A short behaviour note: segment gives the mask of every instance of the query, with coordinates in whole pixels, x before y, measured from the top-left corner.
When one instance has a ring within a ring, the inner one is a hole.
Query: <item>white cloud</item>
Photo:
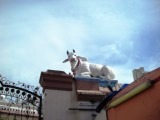
[[[116,78],[119,82],[120,83],[129,83],[133,82],[133,80],[132,69],[130,69],[125,66],[120,66],[116,67],[116,66],[113,68],[116,76],[115,80]]]
[[[48,69],[64,70],[66,73],[70,72],[70,68],[69,64],[63,64],[62,62],[66,57],[66,50],[71,50],[74,48],[78,54],[87,57],[92,62],[110,65],[115,69],[116,77],[120,82],[132,82],[132,69],[140,67],[142,65],[146,67],[146,63],[139,63],[140,61],[136,60],[135,55],[137,51],[139,52],[134,43],[138,41],[136,37],[140,34],[140,30],[147,28],[145,23],[152,23],[150,20],[155,17],[147,8],[151,8],[150,2],[138,2],[134,0],[126,2],[125,3],[119,0],[116,3],[112,1],[98,1],[100,2],[92,1],[74,1],[65,3],[52,1],[42,2],[30,2],[26,4],[20,2],[17,4],[8,4],[9,6],[3,9],[3,10],[0,14],[0,35],[1,43],[0,45],[1,49],[0,54],[1,58],[0,63],[0,72],[3,73],[12,80],[22,80],[31,83],[33,82],[38,85],[39,76],[41,71],[45,71]],[[153,61],[148,62],[153,64],[148,66],[147,69],[151,69],[159,65]],[[151,18],[147,18],[150,13]],[[143,41],[139,43],[145,43]]]

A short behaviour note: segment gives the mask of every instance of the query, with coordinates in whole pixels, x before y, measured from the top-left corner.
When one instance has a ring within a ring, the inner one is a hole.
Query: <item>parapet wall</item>
[[[45,72],[42,72],[40,78],[40,83],[43,88],[44,95],[43,104],[43,114],[44,120],[72,120],[93,120],[91,119],[98,120],[106,120],[106,114],[105,110],[102,110],[101,113],[96,114],[95,110],[97,106],[99,103],[99,101],[103,99],[103,97],[110,92],[108,88],[104,88],[102,92],[99,88],[98,84],[99,84],[96,80],[94,81],[90,80],[88,81],[80,79],[77,80],[70,75],[67,74],[62,71],[47,70],[49,71]],[[90,79],[92,78],[87,78]]]
[[[113,101],[118,99],[124,95],[125,95],[138,86],[147,81],[151,81],[152,85],[148,88],[142,92],[133,97],[126,101],[106,111],[108,119],[109,120],[160,120],[160,103],[159,105],[160,99],[160,68],[157,69],[152,71],[144,75],[143,76],[132,83],[126,88],[119,92],[110,102],[114,102]],[[107,108],[107,105],[106,106]]]

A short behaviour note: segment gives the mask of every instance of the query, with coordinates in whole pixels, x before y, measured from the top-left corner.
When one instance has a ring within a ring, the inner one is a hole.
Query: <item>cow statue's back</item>
[[[115,76],[112,70],[109,66],[97,64],[89,63],[87,59],[85,57],[77,56],[76,57],[75,50],[72,51],[74,52],[68,52],[67,50],[67,54],[68,58],[63,61],[64,64],[65,62],[69,61],[71,65],[71,69],[74,75],[77,76],[87,76],[98,77],[104,79],[110,80],[115,78]]]

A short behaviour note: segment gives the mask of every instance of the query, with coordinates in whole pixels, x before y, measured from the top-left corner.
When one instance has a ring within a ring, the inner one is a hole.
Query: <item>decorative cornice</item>
[[[101,101],[106,95],[106,94],[110,93],[110,91],[106,86],[104,91],[102,91],[100,89],[99,82],[98,80],[100,79],[90,78],[85,78],[81,77],[83,78],[75,78],[76,82],[76,89],[77,99],[80,101]]]
[[[71,91],[72,89],[72,80],[73,80],[71,75],[66,74],[64,71],[48,70],[46,71],[48,72],[41,72],[40,79],[40,81],[39,81],[41,85],[43,88],[43,90],[48,89],[60,90]]]

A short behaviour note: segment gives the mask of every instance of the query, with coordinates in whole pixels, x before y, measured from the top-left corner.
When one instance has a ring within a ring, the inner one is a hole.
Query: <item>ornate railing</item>
[[[32,117],[38,117],[39,119],[40,120],[42,119],[42,95],[40,91],[40,88],[25,84],[26,83],[18,82],[17,84],[14,82],[7,80],[5,76],[4,78],[1,74],[0,77],[0,96],[3,100],[2,104],[3,103],[0,107],[0,110],[9,114],[14,114],[18,116],[20,115],[22,119],[23,116]]]

